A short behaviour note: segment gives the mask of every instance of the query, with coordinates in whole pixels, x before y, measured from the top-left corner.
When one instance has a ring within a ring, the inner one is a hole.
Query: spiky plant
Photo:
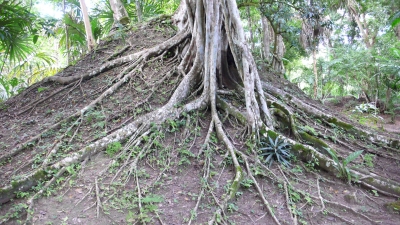
[[[268,137],[268,142],[261,142],[259,145],[264,146],[259,149],[262,152],[259,154],[265,158],[265,164],[271,166],[274,160],[285,166],[290,166],[289,160],[290,160],[291,155],[290,151],[291,149],[291,145],[278,137],[274,140],[270,137]]]

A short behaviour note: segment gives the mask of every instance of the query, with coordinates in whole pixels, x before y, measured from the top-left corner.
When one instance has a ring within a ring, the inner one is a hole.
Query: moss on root
[[[240,182],[242,181],[243,177],[243,172],[241,167],[239,166],[240,167],[236,167],[236,176],[231,186],[230,185],[229,195],[232,200],[235,196],[240,186]]]
[[[299,133],[303,140],[304,140],[312,144],[313,146],[322,151],[324,151],[324,148],[328,148],[330,146],[318,138],[312,136],[305,132],[299,132]]]
[[[337,126],[342,128],[346,130],[350,130],[353,129],[353,126],[350,124],[340,121],[337,120],[337,118],[331,118],[327,119],[328,122],[336,125]]]
[[[392,202],[385,204],[386,208],[390,211],[399,212],[400,210],[400,200],[398,201]]]
[[[0,189],[0,205],[6,202],[7,202],[15,196],[17,191],[27,191],[32,187],[36,185],[39,181],[45,181],[48,174],[47,172],[43,170],[39,170],[34,174],[30,177],[21,181],[11,181],[11,186],[10,186]]]
[[[265,133],[267,133],[267,137],[269,137],[274,140],[279,136],[279,134],[271,130],[269,130]]]

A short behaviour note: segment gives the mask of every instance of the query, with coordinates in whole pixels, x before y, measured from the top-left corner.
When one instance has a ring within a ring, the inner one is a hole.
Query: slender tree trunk
[[[70,53],[69,42],[69,38],[68,25],[66,24],[64,24],[65,30],[65,36],[66,34],[65,42],[67,54],[67,65],[70,65]],[[66,14],[66,0],[63,0],[63,15],[65,18]]]
[[[370,38],[368,32],[368,30],[363,25],[360,19],[360,17],[358,13],[356,12],[354,8],[350,8],[350,13],[353,17],[356,22],[357,25],[364,40],[364,42],[367,48],[371,48],[372,47],[372,43],[370,42]]]
[[[90,22],[86,5],[84,0],[80,0],[80,3],[83,16],[85,28],[86,33],[86,37],[88,46],[88,50],[91,51],[95,44],[95,42],[93,36]]]
[[[252,22],[253,24],[252,20],[251,13],[249,5],[247,8],[248,20],[249,24],[248,27],[249,25],[250,38],[250,42],[251,50],[254,50],[254,43],[253,39],[254,37],[253,35]]]
[[[271,37],[270,39],[271,33],[271,27],[270,27],[268,19],[263,15],[262,14],[262,19],[263,37],[263,49],[264,59],[268,62],[270,62],[270,51]]]
[[[317,99],[318,95],[318,75],[317,66],[316,51],[316,47],[314,47],[313,51],[312,55],[313,53],[313,65],[314,79],[314,83],[313,87],[314,93],[314,99]]]
[[[142,17],[142,12],[141,5],[139,1],[140,0],[135,0],[136,11],[137,15],[138,22],[142,22],[143,18]]]

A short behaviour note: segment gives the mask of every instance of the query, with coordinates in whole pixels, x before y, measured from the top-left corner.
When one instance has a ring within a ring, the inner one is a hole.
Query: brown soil
[[[148,137],[160,143],[153,146],[139,162],[136,181],[135,176],[126,176],[130,179],[112,179],[128,155],[115,158],[104,152],[91,156],[89,160],[71,168],[35,202],[33,224],[135,224],[139,215],[137,188],[142,188],[142,216],[151,224],[187,224],[203,186],[203,175],[204,157],[197,157],[207,133],[210,116],[208,111],[189,115],[176,121],[171,121],[161,127],[157,137]],[[79,129],[70,121],[63,123],[56,129],[45,132],[38,143],[29,143],[25,150],[0,165],[0,187],[7,185],[14,179],[28,173],[42,164],[43,159],[56,144],[62,144],[53,160],[55,161],[139,116],[165,104],[181,77],[175,74],[155,90],[147,102],[140,102],[150,94],[146,87],[160,79],[160,75],[172,69],[167,57],[164,62],[155,61],[145,67],[142,72],[82,118]],[[295,188],[303,193],[290,191],[291,205],[296,213],[299,224],[373,224],[367,217],[381,224],[400,224],[399,211],[389,211],[384,205],[397,199],[376,193],[369,189],[347,184],[341,179],[332,176],[311,165],[297,162],[292,168],[282,170],[285,176]],[[113,68],[89,80],[84,80],[69,88],[56,83],[38,83],[0,105],[0,156],[42,132],[51,125],[69,116],[93,100],[113,82],[113,78],[120,72],[122,68]],[[127,35],[130,39],[124,40],[111,38],[76,64],[65,69],[57,76],[69,76],[88,72],[129,43],[131,48],[120,54],[126,55],[162,42],[173,35],[171,27],[159,25],[149,26]],[[218,208],[218,202],[226,192],[229,183],[234,177],[234,169],[229,158],[225,156],[224,146],[215,141],[215,150],[209,153],[212,166],[205,194],[202,198],[192,224],[206,224]],[[236,199],[229,203],[225,215],[226,222],[232,224],[274,224],[253,185],[246,178],[239,190]],[[271,181],[266,174],[260,174],[257,179],[276,216],[284,224],[293,224],[283,186]],[[372,156],[372,166],[359,159],[352,165],[400,182],[400,161],[381,157],[377,154]],[[26,215],[15,210],[18,205],[26,202],[25,196],[34,192],[22,191],[17,193],[17,198],[0,206],[0,216],[4,216],[7,212],[16,214],[4,224],[18,224],[25,219]],[[235,121],[226,121],[227,132],[234,141],[236,147],[245,151],[247,147],[245,141],[240,139],[241,131],[234,128]],[[273,84],[294,93],[300,98],[308,98],[294,86],[284,81],[277,83],[276,79],[270,79]],[[395,126],[381,122],[384,130],[399,132],[400,118],[398,117]],[[322,109],[332,113],[345,112],[345,107],[335,107],[333,112],[321,104]],[[270,171],[283,176],[275,162]],[[345,149],[340,144],[331,142],[337,149]],[[52,94],[56,94],[42,102],[36,103]],[[318,194],[325,200],[323,206]],[[104,175],[96,178],[107,168]],[[319,102],[308,100],[319,106]],[[340,140],[347,141],[343,135]],[[102,201],[100,206],[97,197]]]

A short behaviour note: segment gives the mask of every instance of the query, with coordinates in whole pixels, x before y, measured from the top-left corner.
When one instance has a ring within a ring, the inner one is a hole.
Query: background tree
[[[85,27],[87,43],[88,45],[88,50],[91,51],[95,44],[94,38],[93,37],[92,30],[88,14],[86,5],[84,0],[80,0],[80,8],[81,6],[82,15]]]

